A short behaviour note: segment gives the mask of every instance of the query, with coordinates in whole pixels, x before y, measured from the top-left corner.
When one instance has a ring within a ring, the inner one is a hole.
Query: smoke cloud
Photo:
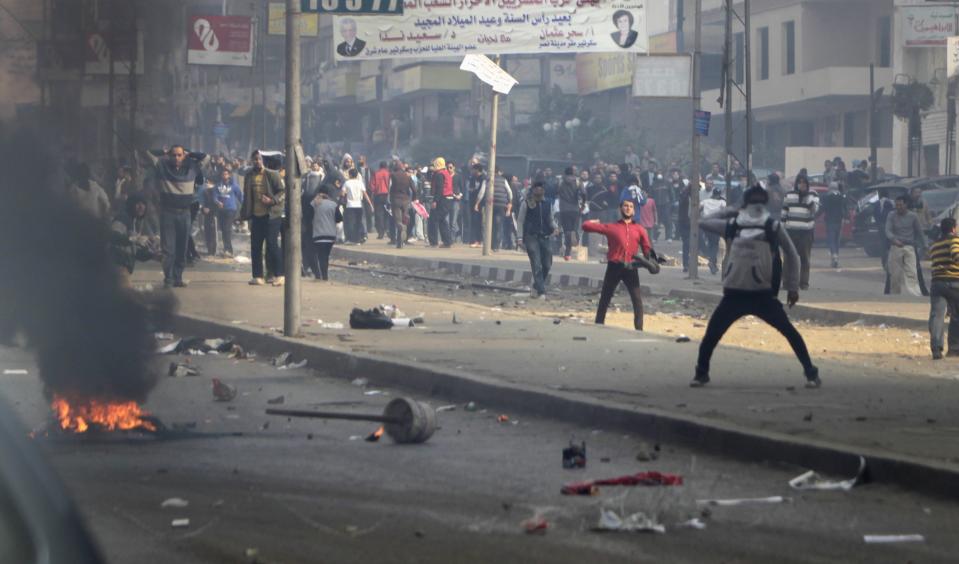
[[[72,398],[143,402],[156,383],[158,375],[149,368],[149,359],[155,348],[150,316],[167,309],[173,297],[149,298],[123,287],[109,251],[109,225],[82,211],[66,192],[63,162],[36,130],[0,125],[0,197],[4,216],[0,223],[0,339],[7,343],[20,331],[35,352],[40,373],[48,394],[54,392]]]

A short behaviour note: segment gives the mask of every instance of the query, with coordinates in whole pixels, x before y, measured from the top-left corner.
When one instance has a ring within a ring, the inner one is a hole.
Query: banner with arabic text
[[[418,58],[459,56],[471,54],[567,53],[607,52],[646,53],[648,48],[644,0],[405,0],[403,16],[334,17],[334,49],[337,61],[413,57]]]

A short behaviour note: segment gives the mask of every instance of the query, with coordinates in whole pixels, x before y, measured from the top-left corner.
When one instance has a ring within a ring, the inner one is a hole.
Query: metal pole
[[[692,66],[693,97],[692,156],[692,162],[690,182],[690,202],[689,206],[690,222],[689,244],[690,254],[687,258],[688,278],[693,280],[698,279],[699,227],[700,163],[701,159],[700,144],[700,137],[696,130],[696,114],[701,108],[700,58],[701,50],[701,22],[702,0],[695,0],[695,39]]]
[[[745,116],[746,122],[746,145],[745,149],[746,159],[747,179],[752,179],[753,157],[752,130],[753,123],[751,94],[752,88],[751,47],[750,0],[744,0],[744,26],[745,30],[744,37],[745,45],[744,52],[746,92],[746,112]]]
[[[286,51],[286,193],[288,210],[285,254],[284,321],[284,335],[289,337],[298,336],[300,328],[301,227],[300,172],[297,162],[297,150],[301,139],[300,124],[301,97],[300,90],[300,31],[299,20],[301,5],[299,0],[287,0]]]
[[[133,41],[128,59],[130,59],[129,72],[129,134],[128,147],[131,153],[130,160],[130,165],[135,186],[139,186],[139,169],[136,165],[136,119],[138,100],[136,71],[139,58],[139,41],[137,17],[137,1],[133,0],[131,4],[131,30]]]
[[[116,113],[115,94],[115,53],[116,43],[112,25],[110,30],[104,33],[105,38],[108,50],[108,62],[109,66],[108,73],[108,120],[110,131],[110,143],[109,147],[111,160],[115,165],[117,158]]]
[[[877,151],[876,110],[875,87],[875,65],[871,63],[869,68],[870,94],[870,108],[869,131],[870,153],[871,164],[870,173],[870,179],[872,183],[876,183],[878,172]]]
[[[265,40],[266,32],[262,29],[258,30],[260,62],[260,82],[262,99],[261,126],[261,138],[260,147],[265,149],[267,145],[266,128],[267,130],[267,118],[266,114],[267,110],[266,99],[267,94],[266,73],[266,52]],[[262,27],[268,26],[269,17],[268,10],[268,3],[264,3],[265,12]]]
[[[724,73],[725,77],[724,98],[724,115],[725,149],[726,156],[725,175],[728,184],[732,167],[733,141],[732,94],[734,80],[733,67],[732,37],[733,9],[732,0],[725,0],[725,27],[724,50]]]
[[[499,94],[493,90],[491,113],[491,135],[488,174],[486,182],[486,206],[484,212],[484,223],[483,256],[489,256],[491,252],[493,229],[493,219],[494,213],[493,206],[494,184],[496,169],[496,155],[498,112]],[[500,58],[497,54],[494,60],[498,67],[500,64]]]

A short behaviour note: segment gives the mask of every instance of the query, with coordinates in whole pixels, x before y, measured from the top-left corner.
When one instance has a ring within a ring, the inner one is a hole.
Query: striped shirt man
[[[818,196],[814,191],[810,191],[803,193],[797,190],[793,190],[786,194],[783,203],[782,217],[783,223],[788,230],[807,230],[812,231],[815,226],[815,220],[820,205]]]
[[[932,262],[932,276],[933,280],[937,280],[953,282],[959,282],[959,236],[946,234],[944,237],[933,243],[929,250],[929,256]]]

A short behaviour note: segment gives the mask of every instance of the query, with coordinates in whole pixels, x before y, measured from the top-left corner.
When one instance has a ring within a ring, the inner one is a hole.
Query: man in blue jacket
[[[222,240],[225,257],[232,258],[233,254],[232,237],[232,227],[243,200],[243,193],[228,167],[221,171],[218,183],[206,189],[203,201],[203,210],[206,220],[205,230],[208,254],[216,255],[216,231],[214,227],[214,222],[218,225]]]

